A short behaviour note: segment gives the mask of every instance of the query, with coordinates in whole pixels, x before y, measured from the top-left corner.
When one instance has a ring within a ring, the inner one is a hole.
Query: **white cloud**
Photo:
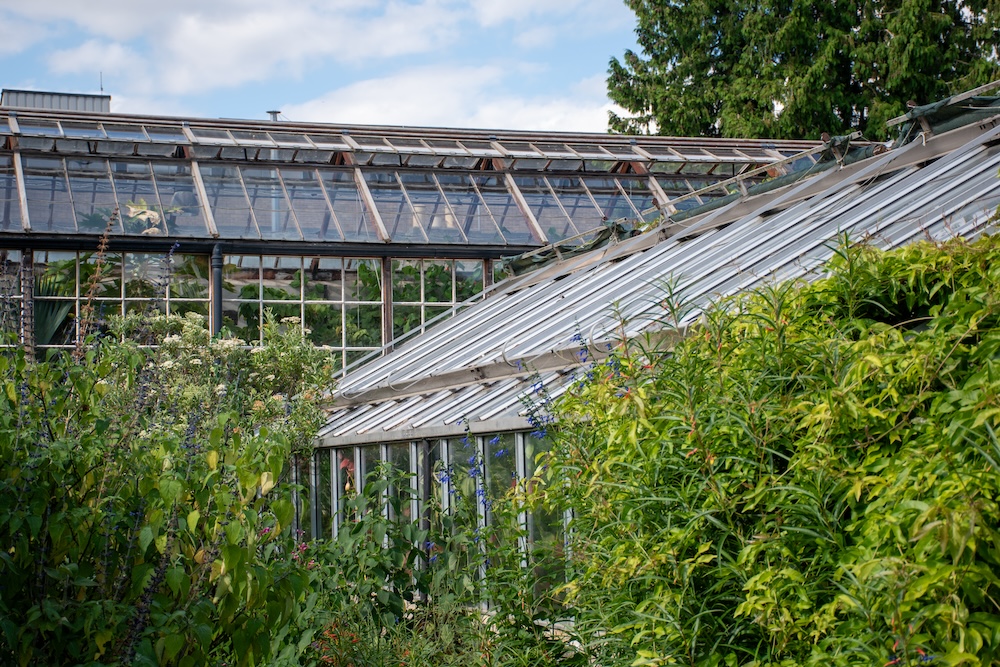
[[[48,31],[44,26],[34,23],[7,17],[0,13],[0,55],[13,54],[19,53],[41,40],[47,35]]]
[[[437,66],[413,69],[381,78],[356,82],[304,103],[283,106],[283,114],[291,120],[354,124],[373,124],[504,129],[562,130],[604,132],[607,127],[607,111],[612,107],[601,88],[596,90],[591,77],[565,92],[554,91],[550,96],[529,98],[507,91],[506,79],[519,76],[519,69],[491,65],[476,67],[453,67]]]

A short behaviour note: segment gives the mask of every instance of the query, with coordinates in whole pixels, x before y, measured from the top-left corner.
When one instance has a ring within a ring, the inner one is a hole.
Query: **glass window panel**
[[[374,223],[363,202],[362,197],[354,180],[353,171],[329,170],[320,172],[322,181],[327,190],[328,196],[333,206],[335,216],[347,241],[379,241]]]
[[[321,538],[333,538],[333,481],[331,460],[333,451],[329,449],[319,449],[314,452],[316,477],[316,489],[313,495],[315,499],[317,520],[316,535]]]
[[[280,173],[297,220],[305,240],[328,240],[339,241],[343,238],[329,208],[323,188],[316,171],[312,169],[281,169]]]
[[[57,122],[37,119],[29,119],[19,118],[18,123],[21,135],[26,136],[36,136],[57,137],[62,136]]]
[[[205,301],[186,301],[170,300],[168,303],[168,310],[169,314],[183,317],[189,313],[195,313],[207,317],[208,315],[208,303]]]
[[[620,218],[636,219],[637,213],[630,204],[628,199],[621,193],[614,178],[590,178],[585,179],[586,185],[594,197],[605,219],[610,220],[616,220]],[[649,195],[649,190],[645,187],[645,192]]]
[[[420,260],[401,260],[397,259],[392,261],[392,297],[394,303],[421,303],[421,281],[420,276],[421,264]]]
[[[435,528],[439,528],[440,510],[444,507],[448,481],[446,467],[442,459],[442,447],[441,442],[436,440],[429,443],[417,443],[417,481],[418,495],[421,505],[421,513]]]
[[[388,489],[388,519],[402,523],[407,523],[414,519],[412,512],[412,502],[413,494],[411,481],[410,452],[410,443],[394,443],[387,446],[388,463],[399,477],[397,483],[390,485]]]
[[[166,222],[154,183],[149,162],[125,162],[117,161],[111,163],[112,177],[114,181],[122,226],[126,234],[134,234],[148,236],[159,236],[167,233]]]
[[[461,302],[466,300],[483,291],[483,261],[457,261],[455,274],[456,294],[456,301]]]
[[[347,502],[357,493],[358,485],[354,452],[354,448],[340,448],[335,450],[334,458],[336,466],[337,485],[336,492],[338,521],[342,522],[351,518],[346,515],[347,509]]]
[[[289,146],[305,148],[312,148],[312,144],[308,140],[305,135],[299,134],[272,132],[268,132],[270,138],[279,145],[284,146]]]
[[[472,168],[479,160],[479,158],[471,156],[449,156],[444,159],[442,166],[446,168]]]
[[[563,207],[578,231],[582,232],[601,227],[606,218],[604,213],[600,208],[596,208],[579,178],[565,178],[549,177],[549,181],[556,193]],[[616,200],[621,200],[620,192],[614,187],[613,194]]]
[[[454,302],[453,265],[451,261],[435,260],[426,260],[423,264],[424,292],[424,302]]]
[[[459,142],[465,149],[475,155],[485,157],[498,157],[502,155],[489,141],[463,140]]]
[[[526,159],[528,158],[518,158],[513,163],[512,168],[516,170],[543,170],[549,162],[549,160],[544,158]]]
[[[201,166],[201,172],[208,200],[208,204],[212,209],[217,229],[223,238],[260,238],[251,214],[251,208],[243,188],[238,171],[235,167]]]
[[[123,258],[121,253],[105,253],[100,275],[94,288],[94,297],[98,299],[121,299],[123,295],[122,290],[122,266]],[[80,296],[85,300],[88,296],[96,273],[97,253],[81,253],[79,262]]]
[[[438,174],[438,180],[457,219],[457,222],[469,243],[503,244],[504,239],[485,204],[473,188],[468,174]]]
[[[323,135],[309,134],[308,137],[319,149],[337,151],[349,151],[353,148],[347,144],[341,137],[330,135]]]
[[[565,144],[532,142],[532,146],[543,153],[546,157],[553,158],[571,158],[576,156],[572,153]]]
[[[430,242],[447,243],[465,243],[465,238],[458,221],[439,190],[432,175],[426,172],[420,173],[405,172],[399,175],[419,222],[423,227]]]
[[[494,501],[501,499],[513,488],[517,485],[515,448],[514,444],[515,438],[513,433],[506,433],[484,438],[484,460],[486,469],[487,489],[485,501],[485,506],[488,510]],[[490,512],[487,512],[487,521],[491,519]]]
[[[686,179],[680,178],[669,178],[659,177],[657,181],[667,196],[677,196],[690,193],[693,189]]]
[[[208,236],[203,207],[196,194],[190,165],[185,163],[177,164],[152,163],[152,171],[157,191],[164,210],[166,224],[169,234],[200,237]]]
[[[549,241],[554,241],[578,234],[577,229],[562,211],[543,178],[532,176],[515,176],[515,182],[533,214]],[[584,224],[584,229],[589,228]]]
[[[143,131],[141,126],[117,125],[104,123],[103,126],[104,131],[109,139],[130,142],[146,142],[148,139]]]
[[[340,258],[314,257],[305,259],[305,282],[303,286],[304,298],[308,300],[327,301],[343,301],[343,280],[345,259]]]
[[[89,123],[65,122],[61,123],[64,136],[68,137],[88,139],[104,139],[106,135],[97,123]]]
[[[145,125],[144,128],[150,139],[155,142],[161,142],[177,144],[189,144],[187,137],[181,129],[177,127],[173,127],[150,125]]]
[[[402,162],[411,167],[436,167],[443,161],[443,157],[436,155],[420,155],[402,155]]]
[[[21,308],[23,296],[21,292],[20,276],[22,256],[19,250],[0,250],[0,346],[14,345],[18,343],[21,330]]]
[[[172,258],[170,282],[170,298],[203,300],[208,299],[210,272],[208,255],[182,255],[174,254]]]
[[[361,468],[359,482],[363,491],[367,491],[366,487],[371,481],[372,474],[377,470],[381,460],[379,446],[374,445],[360,447],[361,459]]]
[[[478,522],[479,496],[476,492],[481,489],[482,475],[482,461],[479,455],[475,437],[470,435],[448,441],[449,459],[447,473],[449,480],[449,507],[459,528],[475,528]]]
[[[537,506],[528,515],[528,542],[537,585],[543,592],[565,582],[565,526],[562,514],[543,506]],[[525,434],[524,439],[526,477],[529,490],[537,483],[536,479],[544,474],[546,464],[545,459],[552,445],[546,440],[533,438],[530,434]]]
[[[504,182],[500,177],[489,175],[477,175],[472,177],[475,181],[479,191],[482,197],[508,244],[525,244],[536,243],[537,240],[530,230],[527,219],[518,207],[515,199],[509,192]]]
[[[397,305],[393,307],[393,339],[398,338],[421,326],[422,322],[422,307],[418,305],[410,306],[405,306]]]
[[[712,173],[713,169],[716,165],[716,163],[706,162],[689,162],[681,169],[682,173],[691,174],[707,174]]]
[[[65,175],[64,164],[61,158],[46,158],[24,157],[22,162],[29,217],[33,231],[58,232],[73,232],[77,231],[76,220]]]
[[[364,175],[376,206],[391,239],[395,242],[425,242],[426,239],[420,225],[396,180],[394,172],[385,171],[365,170]]]
[[[261,318],[262,305],[258,302],[247,302],[223,299],[223,326],[233,333],[237,337],[250,343],[254,343],[260,340],[260,330],[259,325]]]
[[[191,128],[191,132],[196,139],[201,143],[219,145],[231,145],[236,143],[226,130],[218,130],[203,128]]]
[[[346,306],[344,324],[347,347],[364,347],[373,348],[382,346],[382,310],[380,305],[352,305]]]
[[[242,145],[261,146],[268,147],[275,146],[268,133],[261,131],[252,131],[232,130],[230,133],[237,143]]]
[[[8,155],[0,155],[0,231],[21,231],[21,215],[18,191],[12,156]]]
[[[124,272],[125,286],[125,298],[163,298],[167,280],[167,268],[163,255],[148,253],[126,253],[125,258]]]
[[[250,200],[263,239],[301,239],[301,237],[279,179],[277,169],[242,168],[242,173]]]
[[[376,259],[350,259],[346,261],[343,277],[346,301],[380,302],[382,298],[381,262]]]
[[[80,231],[103,232],[117,204],[108,173],[108,162],[102,159],[81,159],[69,158],[66,163],[71,195]],[[112,232],[119,232],[120,228],[116,225]],[[124,215],[119,216],[124,220]]]
[[[424,323],[429,322],[444,313],[446,313],[452,310],[453,306],[450,305],[446,306],[424,306]]]
[[[296,482],[300,487],[296,492],[295,496],[298,502],[298,528],[300,532],[299,540],[312,535],[312,492],[315,491],[311,467],[312,469],[313,456],[298,454],[293,459],[296,470]]]
[[[41,251],[34,254],[34,318],[35,343],[40,346],[72,344],[75,336],[76,298],[78,293],[76,253],[72,252]]]
[[[314,345],[344,348],[343,336],[342,303],[331,303],[309,302],[304,306],[305,316],[304,325],[308,331],[307,337]]]

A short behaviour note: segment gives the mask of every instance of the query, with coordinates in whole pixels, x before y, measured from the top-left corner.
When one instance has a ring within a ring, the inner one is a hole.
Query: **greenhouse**
[[[82,302],[92,295],[101,314],[122,314],[151,307],[170,314],[197,312],[209,317],[213,333],[224,329],[247,341],[258,340],[264,310],[303,321],[311,341],[336,353],[342,366],[385,348],[399,336],[424,329],[432,319],[454,315],[453,307],[477,296],[499,276],[499,259],[557,243],[563,251],[652,223],[659,215],[690,209],[814,162],[816,143],[352,126],[301,123],[130,116],[110,113],[110,97],[5,91],[0,109],[0,237],[5,295],[2,323],[8,342],[41,349],[73,346]],[[100,238],[107,237],[106,266],[97,284],[91,286]]]
[[[862,240],[886,249],[919,240],[977,236],[995,224],[1000,195],[1000,98],[961,96],[940,104],[917,108],[901,119],[900,138],[890,147],[850,146],[846,137],[830,141],[814,166],[740,194],[721,206],[710,204],[668,215],[654,230],[580,255],[538,263],[538,269],[488,286],[484,298],[426,334],[402,341],[389,355],[374,356],[350,369],[330,399],[330,418],[320,434],[313,460],[301,463],[298,476],[313,489],[303,518],[315,535],[336,535],[344,500],[356,490],[358,481],[381,460],[410,473],[413,517],[425,502],[446,508],[457,499],[493,498],[532,475],[537,454],[546,448],[547,405],[589,374],[614,370],[600,363],[627,340],[658,345],[697,328],[701,311],[714,301],[776,281],[814,278],[843,239]],[[561,519],[523,517],[531,540],[559,534]],[[489,502],[479,502],[480,522],[489,522]]]

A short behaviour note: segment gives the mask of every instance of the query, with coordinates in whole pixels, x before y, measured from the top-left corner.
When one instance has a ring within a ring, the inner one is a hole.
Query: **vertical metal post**
[[[222,327],[222,316],[223,278],[223,256],[220,244],[216,244],[213,248],[211,258],[212,281],[211,300],[211,323],[210,332],[212,336],[218,335]]]

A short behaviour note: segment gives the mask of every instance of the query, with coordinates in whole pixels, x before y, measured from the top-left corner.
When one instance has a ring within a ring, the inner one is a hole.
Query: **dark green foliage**
[[[1000,239],[986,238],[971,244],[959,239],[940,245],[923,243],[885,254],[862,245],[841,247],[827,278],[807,286],[774,285],[708,310],[701,326],[669,352],[630,344],[564,401],[550,472],[551,500],[563,496],[574,511],[571,578],[566,590],[581,630],[604,654],[600,664],[777,665],[991,665],[1000,661],[1000,439]]]
[[[961,3],[956,0],[881,0],[877,2],[777,0],[625,0],[639,20],[636,31],[641,53],[628,52],[610,62],[608,84],[610,97],[631,115],[611,117],[611,130],[629,133],[654,131],[668,135],[817,139],[821,133],[840,134],[856,128],[872,139],[886,138],[885,121],[906,112],[907,101],[926,104],[1000,77],[996,57],[990,55],[998,42],[1000,8],[994,0]]]
[[[54,352],[37,364],[16,350],[0,356],[0,542],[0,663],[7,665],[142,665],[269,664],[279,649],[295,654],[299,637],[288,637],[288,626],[305,598],[311,574],[296,557],[290,486],[277,483],[295,449],[310,441],[319,422],[316,385],[325,374],[322,356],[300,340],[301,334],[265,323],[265,346],[248,350],[230,341],[211,341],[199,316],[185,318],[130,318],[76,359]],[[160,343],[159,348],[142,348],[131,340]]]

